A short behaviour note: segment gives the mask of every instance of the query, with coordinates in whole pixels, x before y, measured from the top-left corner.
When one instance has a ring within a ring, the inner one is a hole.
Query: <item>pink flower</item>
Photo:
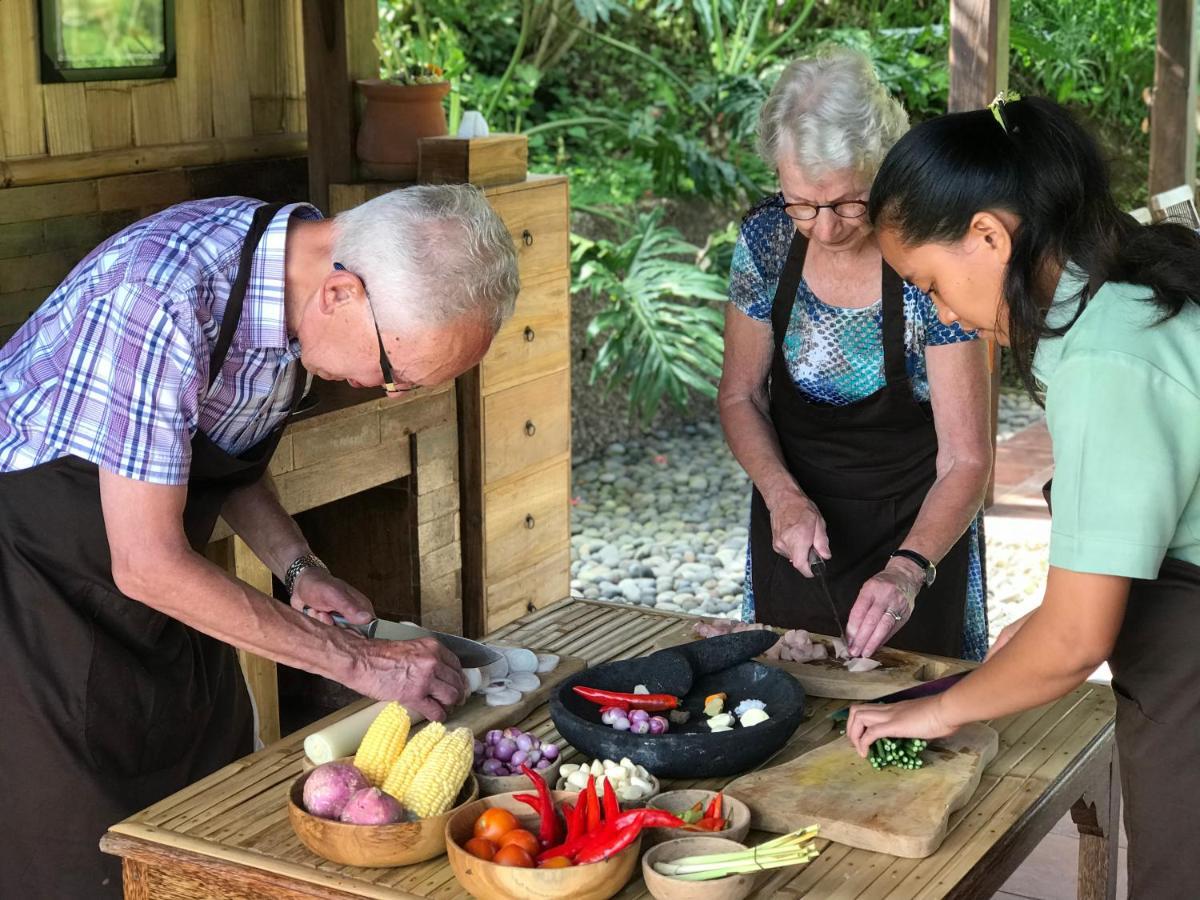
[[[654,457],[654,462],[659,465],[666,465],[668,461],[666,456],[662,454],[659,454]]]
[[[580,496],[571,497],[569,501],[571,506],[574,507],[579,505],[582,499]]]

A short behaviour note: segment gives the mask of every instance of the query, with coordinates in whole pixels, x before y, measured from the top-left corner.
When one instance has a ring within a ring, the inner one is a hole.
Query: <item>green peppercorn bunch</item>
[[[921,754],[929,743],[923,739],[901,739],[879,738],[869,747],[868,759],[873,767],[878,770],[891,766],[907,769],[916,769],[923,766]]]

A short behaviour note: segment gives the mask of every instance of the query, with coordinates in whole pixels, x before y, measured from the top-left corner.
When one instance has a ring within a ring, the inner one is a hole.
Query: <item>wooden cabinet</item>
[[[570,385],[568,192],[565,178],[533,176],[522,183],[486,189],[489,200],[508,226],[518,251],[522,287],[513,317],[503,326],[481,366],[458,379],[462,487],[464,624],[470,634],[484,634],[536,609],[565,597],[569,590]]]
[[[520,616],[569,595],[570,377],[570,293],[568,187],[565,177],[533,175],[520,182],[484,188],[488,200],[506,224],[516,246],[522,287],[513,317],[501,328],[481,365],[457,379],[460,486],[463,619],[464,633],[477,635],[489,632]],[[367,183],[330,185],[330,207],[336,213],[401,185]]]

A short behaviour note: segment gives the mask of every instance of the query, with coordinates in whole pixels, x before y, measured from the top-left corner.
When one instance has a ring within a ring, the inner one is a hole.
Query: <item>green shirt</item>
[[[1155,325],[1162,313],[1145,286],[1106,283],[1062,338],[1042,338],[1035,357],[1034,373],[1046,386],[1047,425],[1053,442],[1054,475],[1050,565],[1074,571],[1155,579],[1165,555],[1200,565],[1200,305],[1190,302],[1178,316]],[[1077,307],[1074,298],[1084,282],[1070,268],[1061,279],[1047,320],[1053,325],[1066,324]]]

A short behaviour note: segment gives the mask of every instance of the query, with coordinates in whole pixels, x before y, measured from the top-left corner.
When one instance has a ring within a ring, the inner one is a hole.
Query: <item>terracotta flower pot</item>
[[[448,127],[442,101],[451,88],[448,82],[428,84],[400,85],[376,79],[367,79],[356,82],[366,102],[361,126],[357,139],[357,154],[365,173],[371,177],[392,181],[412,181],[417,173],[419,138],[447,135]]]

